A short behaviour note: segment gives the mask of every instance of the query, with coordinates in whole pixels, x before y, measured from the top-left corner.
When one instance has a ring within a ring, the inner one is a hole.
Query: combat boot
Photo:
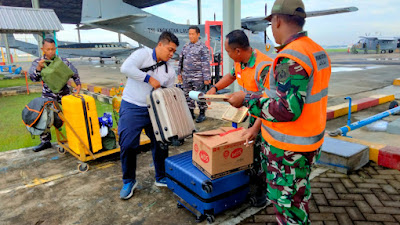
[[[51,143],[49,142],[41,142],[40,144],[32,149],[34,152],[38,152],[52,147]]]
[[[190,114],[191,112],[192,119],[195,119],[194,109],[190,109]]]
[[[205,112],[207,110],[203,109],[200,109],[200,113],[197,119],[196,118],[196,123],[200,123],[204,121],[206,119]]]

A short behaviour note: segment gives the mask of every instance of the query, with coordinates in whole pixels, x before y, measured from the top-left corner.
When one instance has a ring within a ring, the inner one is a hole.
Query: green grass
[[[19,86],[26,86],[26,82],[24,78],[19,78],[21,79],[8,79],[0,80],[0,88],[10,87]],[[32,84],[33,83],[32,81],[28,79],[28,84]]]
[[[36,94],[25,95],[21,95],[4,97],[0,97],[0,152],[16,149],[29,147],[38,145],[40,142],[39,136],[37,136],[33,139],[22,122],[21,113],[25,105],[29,103],[33,99],[41,96],[41,93],[34,93]],[[96,105],[97,111],[99,116],[103,116],[103,112],[112,112],[112,105],[104,103],[96,100]],[[55,132],[53,126],[51,129],[52,135],[52,143],[57,141]],[[65,129],[63,126],[62,130],[65,135]],[[115,128],[115,121],[114,126]]]
[[[349,50],[346,48],[342,48],[344,49],[325,49],[327,53],[328,52],[346,52]]]

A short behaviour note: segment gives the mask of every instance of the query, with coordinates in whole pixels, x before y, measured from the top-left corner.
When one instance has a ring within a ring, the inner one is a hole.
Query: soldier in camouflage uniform
[[[309,178],[312,165],[319,159],[326,121],[327,89],[331,71],[330,60],[326,53],[321,47],[306,36],[306,32],[302,31],[306,15],[303,2],[299,0],[276,0],[271,13],[266,19],[270,21],[275,40],[281,46],[277,48],[278,52],[265,86],[265,94],[261,96],[250,94],[245,95],[240,92],[233,93],[227,101],[236,107],[249,106],[249,113],[262,119],[262,166],[266,174],[268,197],[274,205],[278,224],[310,224],[308,201],[311,196],[311,191]]]
[[[181,53],[180,58],[178,69],[178,80],[183,83],[183,88],[187,101],[190,110],[192,115],[193,119],[195,119],[194,113],[195,105],[195,101],[189,97],[189,92],[193,90],[195,91],[199,91],[205,87],[203,86],[210,84],[211,78],[210,66],[209,51],[205,44],[199,41],[200,33],[200,29],[196,26],[190,26],[189,29],[189,38],[190,42],[186,44],[183,48]],[[205,114],[208,105],[204,102],[198,102],[197,103],[200,110],[200,114],[196,120],[197,123],[201,123],[206,119]]]
[[[273,60],[268,56],[258,50],[251,47],[247,36],[242,30],[234,30],[226,35],[225,45],[225,49],[231,59],[233,59],[235,63],[230,73],[226,75],[214,85],[210,89],[206,94],[215,94],[219,89],[223,89],[230,85],[235,81],[237,81],[240,90],[245,93],[257,94],[260,95],[264,89],[263,84],[264,80],[267,75]],[[254,140],[254,156],[253,167],[256,171],[255,175],[250,177],[250,195],[255,198],[254,206],[259,207],[265,206],[266,202],[265,175],[262,170],[261,163],[261,130],[261,119],[251,116],[250,115],[248,128],[244,135],[249,134],[246,141]]]
[[[44,67],[45,61],[53,58],[56,53],[56,49],[54,40],[50,38],[43,39],[43,45],[42,50],[44,54],[43,56],[34,60],[29,70],[29,76],[32,81],[41,81],[41,71]],[[46,83],[43,83],[42,97],[52,99],[60,103],[63,96],[67,95],[71,92],[66,84],[59,93],[53,93],[47,85]],[[51,132],[47,132],[40,135],[41,143],[33,149],[34,153],[51,147]],[[77,70],[66,58],[61,58],[62,60],[74,73],[72,77],[76,85],[75,92],[79,94],[81,86],[79,75]],[[55,117],[56,120],[59,117]]]

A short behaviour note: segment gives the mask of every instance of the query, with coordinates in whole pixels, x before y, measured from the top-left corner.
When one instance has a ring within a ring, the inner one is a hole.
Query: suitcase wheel
[[[86,163],[80,163],[79,162],[78,167],[79,172],[85,172],[89,170],[89,165]]]
[[[208,223],[210,224],[214,222],[215,222],[215,216],[213,215],[207,215],[207,219],[206,217]]]
[[[63,154],[67,153],[66,152],[64,148],[60,146],[58,146],[57,149],[58,153]]]
[[[251,176],[251,177],[257,175],[257,171],[255,169],[251,168],[252,169],[246,170],[246,175]]]
[[[177,203],[177,208],[184,208],[184,207],[181,203]]]
[[[204,215],[200,215],[202,216],[196,216],[196,220],[195,221],[196,223],[200,223],[203,222],[206,216]]]
[[[205,191],[207,193],[211,193],[213,190],[212,182],[209,180],[204,181],[202,183],[202,187],[203,191]]]
[[[249,203],[251,206],[255,206],[257,201],[255,196],[252,196],[251,198],[250,196]]]

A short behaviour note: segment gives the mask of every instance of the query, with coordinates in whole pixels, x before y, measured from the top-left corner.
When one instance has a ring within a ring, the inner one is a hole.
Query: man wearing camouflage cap
[[[309,177],[312,165],[318,160],[325,131],[328,87],[331,71],[330,59],[324,49],[309,38],[303,30],[306,16],[304,4],[301,0],[276,0],[271,11],[271,15],[266,18],[271,24],[275,42],[281,45],[277,49],[278,54],[273,62],[269,75],[264,83],[265,91],[263,96],[251,95],[238,92],[232,94],[228,100],[233,106],[238,107],[242,105],[248,106],[250,113],[262,119],[263,155],[262,165],[267,175],[267,196],[273,202],[278,224],[310,224],[308,202],[311,196],[311,191]]]

